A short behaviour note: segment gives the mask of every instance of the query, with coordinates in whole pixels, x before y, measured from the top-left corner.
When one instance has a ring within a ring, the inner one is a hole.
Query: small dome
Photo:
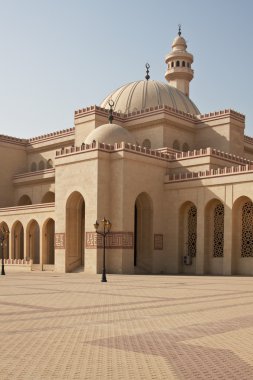
[[[109,123],[100,126],[96,128],[86,137],[85,144],[90,144],[94,141],[107,144],[111,144],[124,142],[132,144],[135,144],[136,142],[133,136],[124,128],[116,124],[109,124]]]
[[[132,82],[124,85],[106,97],[100,105],[103,108],[109,108],[108,101],[112,99],[114,103],[114,111],[124,113],[129,113],[146,108],[166,105],[180,111],[192,114],[200,114],[200,112],[194,103],[182,92],[166,83],[152,80],[139,80],[141,81]]]
[[[185,39],[183,37],[179,36],[177,36],[173,41],[172,46],[173,50],[185,50],[187,49],[187,45]]]

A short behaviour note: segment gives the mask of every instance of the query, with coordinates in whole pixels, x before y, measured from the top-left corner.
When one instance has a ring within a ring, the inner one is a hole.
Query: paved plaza
[[[8,273],[0,278],[1,345],[0,358],[0,379],[34,379],[144,379],[230,379],[253,379],[253,277],[220,277],[108,275],[108,283],[100,283],[100,275],[86,275],[82,273],[64,274],[44,272],[32,272],[30,273]]]

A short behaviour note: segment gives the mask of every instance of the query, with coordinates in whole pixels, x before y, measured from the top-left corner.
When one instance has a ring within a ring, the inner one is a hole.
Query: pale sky
[[[253,60],[253,0],[155,0],[9,0],[0,0],[0,123],[1,127],[0,134],[28,138],[72,127],[74,110],[100,103],[111,91],[126,83],[144,78],[146,61],[151,65],[151,79],[163,81],[166,68],[164,57],[171,49],[171,43],[177,33],[179,23],[182,24],[182,34],[188,45],[188,51],[194,55],[193,67],[195,75],[190,87],[190,96],[202,113],[231,108],[246,115],[246,135],[253,135],[253,78],[252,74]]]

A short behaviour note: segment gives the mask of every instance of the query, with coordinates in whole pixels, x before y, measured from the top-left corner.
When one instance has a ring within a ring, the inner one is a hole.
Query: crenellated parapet
[[[39,136],[31,138],[27,140],[26,139],[27,143],[34,143],[43,141],[52,139],[53,138],[65,137],[70,135],[74,135],[75,129],[76,128],[70,128],[68,129],[62,130]]]
[[[209,120],[215,118],[222,117],[230,115],[238,119],[243,122],[245,121],[245,115],[231,109],[224,109],[226,110],[222,110],[208,113],[204,114],[196,115],[196,118],[200,119],[202,121]]]
[[[248,164],[246,165],[241,165],[229,167],[219,168],[196,172],[186,172],[180,173],[166,174],[165,183],[186,181],[220,176],[220,177],[228,175],[240,174],[245,173],[253,173],[253,164]]]
[[[94,150],[102,150],[108,152],[112,152],[122,150],[133,152],[144,155],[161,159],[164,159],[171,162],[197,158],[205,156],[209,156],[216,157],[228,162],[233,163],[237,163],[243,165],[248,165],[253,164],[253,161],[249,160],[245,158],[218,150],[210,147],[191,151],[175,153],[158,150],[151,149],[123,142],[112,145],[102,143],[94,142],[91,144],[82,144],[81,146],[65,147],[60,150],[56,150],[56,158],[57,158],[72,154],[78,154],[88,152]]]
[[[16,144],[20,145],[24,145],[25,146],[27,144],[28,140],[26,139],[18,138],[6,135],[0,135],[0,142]]]

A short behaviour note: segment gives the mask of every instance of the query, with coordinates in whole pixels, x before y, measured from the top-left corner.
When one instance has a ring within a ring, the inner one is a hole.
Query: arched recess
[[[178,140],[174,140],[173,145],[173,149],[178,150],[180,150],[180,144]]]
[[[17,259],[24,259],[24,230],[23,226],[20,221],[17,221],[13,224],[11,233],[12,241],[12,258]]]
[[[37,164],[34,162],[32,162],[31,167],[31,171],[34,172],[37,170]]]
[[[48,191],[43,197],[41,203],[50,203],[55,202],[55,193],[50,191]]]
[[[151,273],[152,271],[152,264],[153,242],[153,203],[149,195],[143,192],[138,195],[135,202],[134,223],[134,265],[138,271],[139,270]]]
[[[50,218],[44,223],[43,228],[43,232],[42,237],[43,235],[42,250],[42,264],[55,265],[54,244],[55,224],[54,220]]]
[[[48,170],[49,168],[53,168],[53,163],[52,159],[48,159],[47,162],[47,166]]]
[[[182,150],[184,152],[188,152],[189,151],[189,147],[188,143],[183,143]]]
[[[44,170],[45,168],[45,164],[43,160],[42,159],[39,163],[39,167],[38,165],[39,169],[40,170]]]
[[[233,207],[232,214],[233,222],[232,245],[233,246],[232,253],[232,274],[253,275],[253,204],[251,199],[245,196],[242,196],[235,201]]]
[[[32,202],[29,196],[25,194],[26,195],[21,196],[19,200],[18,201],[18,206],[29,205],[33,204],[32,203]]]
[[[191,274],[195,274],[196,270],[197,241],[197,209],[193,202],[187,201],[180,207],[179,212],[179,230],[178,234],[179,260],[179,272],[184,273]]]
[[[223,275],[223,267],[224,245],[224,206],[222,202],[217,199],[213,199],[206,205],[205,212],[205,252],[204,250],[205,258],[205,273],[208,274]]]
[[[150,149],[151,149],[151,141],[149,139],[145,139],[142,144],[142,148],[143,147]]]
[[[9,259],[9,233],[7,237],[2,243],[1,241],[1,251],[0,256],[2,259],[2,252],[5,259]],[[6,222],[2,222],[0,225],[0,229],[3,229],[5,231],[9,231],[9,230],[8,226]]]
[[[33,260],[33,264],[40,264],[40,230],[38,222],[34,220],[31,220],[28,225],[26,231],[26,235],[27,253],[26,255],[28,259],[32,259]]]
[[[85,265],[84,251],[85,241],[85,204],[83,196],[79,192],[75,191],[69,197],[66,204],[66,262],[66,271],[69,272],[82,265]]]

